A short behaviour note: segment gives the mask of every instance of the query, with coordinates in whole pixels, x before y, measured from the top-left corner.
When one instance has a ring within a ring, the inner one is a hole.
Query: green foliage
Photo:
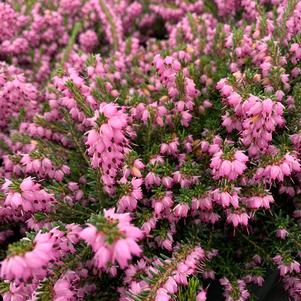
[[[200,281],[198,278],[194,277],[193,277],[189,279],[188,286],[184,286],[179,288],[179,291],[177,295],[177,301],[195,301],[196,299],[197,293],[200,287]]]
[[[81,110],[82,111],[86,114],[87,117],[91,117],[94,116],[92,109],[90,108],[81,92],[77,86],[71,81],[73,80],[67,80],[65,84],[67,88],[68,88],[73,95],[75,100],[76,100],[77,104]]]

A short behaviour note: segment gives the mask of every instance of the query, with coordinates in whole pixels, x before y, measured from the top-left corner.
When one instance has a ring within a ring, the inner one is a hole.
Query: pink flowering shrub
[[[272,270],[278,274],[278,279],[291,301],[301,301],[301,1],[297,0],[162,0],[105,0],[8,0],[0,4],[0,291],[4,301],[55,301],[96,300],[145,301],[208,301],[216,284],[223,290],[223,301],[256,300],[256,287],[262,287]]]

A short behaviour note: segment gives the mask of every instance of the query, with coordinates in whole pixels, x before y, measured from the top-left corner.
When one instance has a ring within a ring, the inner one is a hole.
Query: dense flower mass
[[[0,289],[4,301],[59,301],[94,300],[147,301],[211,301],[212,290],[219,286],[220,300],[233,301],[256,300],[271,271],[277,273],[279,281],[290,300],[301,301],[301,8],[301,0],[31,0],[7,0],[0,3]]]
[[[96,225],[90,224],[80,233],[80,237],[88,243],[95,252],[94,261],[96,266],[100,269],[108,266],[108,262],[118,263],[122,269],[127,266],[128,262],[133,255],[139,256],[142,250],[135,241],[142,237],[142,232],[138,228],[131,225],[129,215],[125,214],[116,214],[113,208],[109,210],[105,211],[104,216],[95,216],[91,219]]]

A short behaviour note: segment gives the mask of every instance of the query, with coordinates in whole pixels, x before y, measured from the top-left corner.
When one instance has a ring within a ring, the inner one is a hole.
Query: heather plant
[[[226,301],[257,300],[255,287],[262,287],[271,272],[276,270],[281,285],[291,300],[301,301],[301,75],[301,0],[187,0],[183,1],[81,0],[9,0],[0,4],[0,241],[1,248],[0,291],[4,301],[98,300],[145,301],[206,301],[214,283],[219,282]]]

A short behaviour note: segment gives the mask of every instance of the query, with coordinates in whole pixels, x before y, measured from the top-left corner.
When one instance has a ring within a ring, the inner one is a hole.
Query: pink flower
[[[160,177],[154,173],[152,172],[150,172],[146,175],[145,180],[145,185],[148,187],[155,185],[154,184],[158,186],[160,185],[161,181]]]
[[[274,200],[272,195],[265,195],[261,196],[253,196],[249,198],[246,199],[246,202],[249,208],[254,209],[263,208],[268,209],[270,208],[270,204],[274,203]]]
[[[161,144],[160,151],[161,154],[177,155],[178,151],[179,142],[177,137],[174,140],[168,143],[165,143]]]
[[[187,217],[188,211],[189,211],[189,207],[188,204],[177,204],[174,208],[173,210],[175,215],[175,216],[180,217]]]
[[[98,111],[96,111],[94,116],[90,121],[94,128],[88,132],[87,143],[88,147],[88,153],[91,157],[92,165],[95,168],[101,168],[102,172],[102,179],[105,191],[111,195],[116,191],[114,185],[116,181],[117,170],[124,160],[125,155],[129,150],[127,146],[128,141],[124,132],[127,125],[127,115],[116,105],[112,103],[107,104],[102,102]]]
[[[214,154],[214,155],[211,161],[210,166],[212,168],[212,172],[214,177],[214,179],[218,179],[222,177],[228,178],[229,180],[233,180],[237,179],[237,177],[243,174],[243,173],[246,169],[247,168],[246,163],[248,161],[248,157],[241,152],[243,151],[236,151],[233,155],[231,159],[229,160],[222,158],[225,156],[223,152],[221,150]]]
[[[18,281],[27,280],[31,277],[42,279],[46,276],[47,272],[43,267],[47,266],[51,260],[55,259],[55,255],[53,247],[53,242],[49,233],[39,233],[33,242],[28,241],[27,243],[32,245],[32,250],[22,253],[19,255],[9,256],[2,262],[1,266],[0,275],[2,279]]]
[[[239,197],[237,192],[238,190],[237,188],[232,191],[222,191],[221,189],[217,189],[213,191],[212,190],[212,195],[213,199],[216,203],[220,205],[224,208],[229,207],[231,204],[234,208],[238,208],[239,206]]]
[[[163,287],[167,292],[172,294],[176,293],[178,288],[178,284],[177,283],[173,277],[169,277],[165,283]]]
[[[206,301],[207,299],[207,292],[204,290],[203,290],[199,292],[196,298],[196,301]]]
[[[129,211],[133,211],[137,206],[137,201],[142,199],[143,194],[142,193],[141,187],[142,183],[142,179],[133,178],[130,182],[123,183],[122,185],[127,187],[124,189],[127,189],[127,194],[122,196],[119,200],[118,207],[119,212],[124,212],[127,208]]]
[[[54,197],[43,189],[40,188],[40,184],[34,182],[32,178],[29,177],[24,179],[21,183],[13,183],[8,180],[1,186],[4,191],[6,196],[4,203],[5,205],[14,209],[21,209],[27,212],[50,211],[52,205],[54,205],[55,201]],[[19,192],[15,191],[19,188]]]
[[[104,216],[95,216],[93,220],[96,223],[97,227],[92,224],[88,224],[88,227],[82,230],[79,236],[91,246],[95,253],[94,259],[94,263],[99,269],[108,267],[109,262],[113,264],[117,262],[121,268],[125,268],[128,264],[129,260],[134,256],[139,256],[142,251],[139,245],[135,242],[144,236],[143,235],[141,230],[135,227],[130,224],[131,219],[128,214],[117,214],[114,209],[104,210]],[[115,223],[111,230],[106,230],[106,226]]]
[[[243,212],[227,212],[227,223],[229,223],[233,224],[234,227],[237,227],[238,225],[247,226],[249,218],[250,218],[248,214]]]
[[[91,52],[96,45],[98,41],[98,39],[97,35],[94,31],[90,30],[87,30],[87,31],[80,34],[79,39],[80,44],[82,49],[87,52]]]
[[[168,294],[166,290],[162,288],[159,288],[157,292],[156,297],[154,301],[170,301],[171,299],[171,298]]]
[[[286,154],[283,158],[279,160],[279,162],[272,165],[268,165],[263,168],[258,168],[255,175],[254,179],[257,181],[261,180],[263,178],[268,182],[277,181],[282,182],[286,176],[290,176],[295,173],[300,171],[301,169],[299,159],[295,158],[296,157],[290,154]]]
[[[283,229],[279,229],[276,231],[276,235],[278,238],[285,239],[288,235],[289,234],[287,230]]]

